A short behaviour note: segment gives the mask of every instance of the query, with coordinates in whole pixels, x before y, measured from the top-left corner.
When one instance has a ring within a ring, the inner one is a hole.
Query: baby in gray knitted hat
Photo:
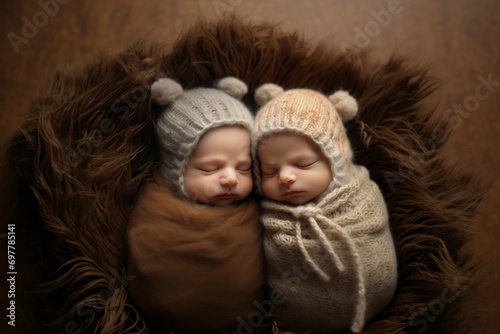
[[[250,194],[253,184],[252,180],[250,148],[250,136],[253,120],[249,111],[239,100],[247,91],[246,85],[236,78],[228,77],[217,82],[217,88],[198,88],[185,91],[175,82],[169,79],[160,79],[151,86],[152,99],[158,103],[167,105],[167,109],[161,114],[157,122],[161,161],[159,171],[165,183],[177,196],[190,198],[197,202],[214,205],[227,205],[244,199]]]
[[[397,280],[397,260],[388,222],[388,214],[384,199],[377,185],[371,180],[367,169],[354,164],[352,150],[342,121],[350,120],[356,115],[358,108],[355,99],[346,92],[340,90],[328,98],[317,92],[305,89],[295,89],[284,92],[281,87],[267,83],[256,91],[256,102],[264,106],[258,111],[254,124],[253,152],[258,159],[254,162],[257,187],[267,198],[263,200],[264,250],[268,272],[268,282],[272,291],[279,291],[282,298],[275,302],[277,320],[282,329],[295,332],[331,333],[348,329],[359,333],[365,324],[388,305],[395,291]]]
[[[164,330],[189,331],[235,331],[238,325],[237,318],[247,318],[255,309],[253,302],[261,299],[264,274],[259,206],[255,199],[248,198],[253,188],[250,142],[253,120],[251,113],[239,100],[247,91],[246,85],[235,77],[219,80],[215,88],[199,88],[185,90],[172,79],[160,79],[151,86],[151,100],[163,108],[157,120],[159,147],[159,160],[158,173],[144,188],[131,215],[131,221],[127,232],[129,253],[128,272],[136,278],[129,283],[129,291],[133,301],[150,322]]]

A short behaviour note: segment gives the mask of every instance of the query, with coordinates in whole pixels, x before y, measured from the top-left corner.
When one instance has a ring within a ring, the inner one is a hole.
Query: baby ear
[[[151,86],[151,97],[154,102],[160,106],[164,106],[169,104],[175,101],[183,92],[182,86],[174,80],[167,78],[161,78],[154,82]]]
[[[259,106],[263,106],[264,105],[271,100],[279,95],[284,92],[284,89],[280,86],[279,86],[275,84],[269,83],[263,85],[256,89],[255,94],[255,100]]]
[[[358,106],[357,101],[346,91],[340,90],[332,94],[328,98],[334,106],[343,121],[346,122],[353,119],[357,114],[358,110]]]
[[[248,91],[247,85],[242,81],[234,77],[226,77],[216,82],[215,87],[220,90],[233,97],[239,100],[245,95]]]

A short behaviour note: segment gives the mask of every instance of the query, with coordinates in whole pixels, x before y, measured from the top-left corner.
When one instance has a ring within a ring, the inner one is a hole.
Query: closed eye
[[[251,168],[251,166],[245,166],[241,167],[237,169],[239,172],[246,173],[250,172]]]
[[[197,168],[197,170],[207,173],[211,173],[216,171],[220,168],[214,167],[200,167],[202,168]]]
[[[277,172],[277,170],[274,170],[269,172],[267,171],[262,171],[262,174],[267,177],[271,177],[275,175]]]
[[[308,162],[297,164],[297,167],[302,168],[308,168],[313,166],[318,160],[315,160],[315,161],[308,163],[310,162]]]

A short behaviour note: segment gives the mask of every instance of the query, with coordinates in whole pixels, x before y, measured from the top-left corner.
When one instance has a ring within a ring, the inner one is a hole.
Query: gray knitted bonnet
[[[213,89],[202,87],[184,91],[179,83],[167,78],[158,79],[151,87],[151,98],[157,104],[164,107],[157,121],[157,128],[160,152],[160,163],[159,172],[165,183],[177,196],[187,197],[184,186],[184,170],[201,137],[210,130],[222,126],[243,126],[251,133],[253,118],[247,107],[240,100],[247,92],[247,86],[237,78],[228,77],[218,81]]]

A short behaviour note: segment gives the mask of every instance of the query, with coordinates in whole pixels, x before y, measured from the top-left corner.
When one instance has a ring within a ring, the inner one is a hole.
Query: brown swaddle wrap
[[[259,210],[257,202],[249,200],[236,205],[214,207],[197,204],[175,197],[164,185],[160,177],[156,175],[153,181],[146,185],[131,216],[131,221],[128,231],[128,273],[134,277],[128,286],[131,298],[149,320],[161,327],[183,331],[236,329],[238,317],[246,318],[255,308],[254,302],[261,299],[264,276],[261,240],[262,233],[259,221]]]

